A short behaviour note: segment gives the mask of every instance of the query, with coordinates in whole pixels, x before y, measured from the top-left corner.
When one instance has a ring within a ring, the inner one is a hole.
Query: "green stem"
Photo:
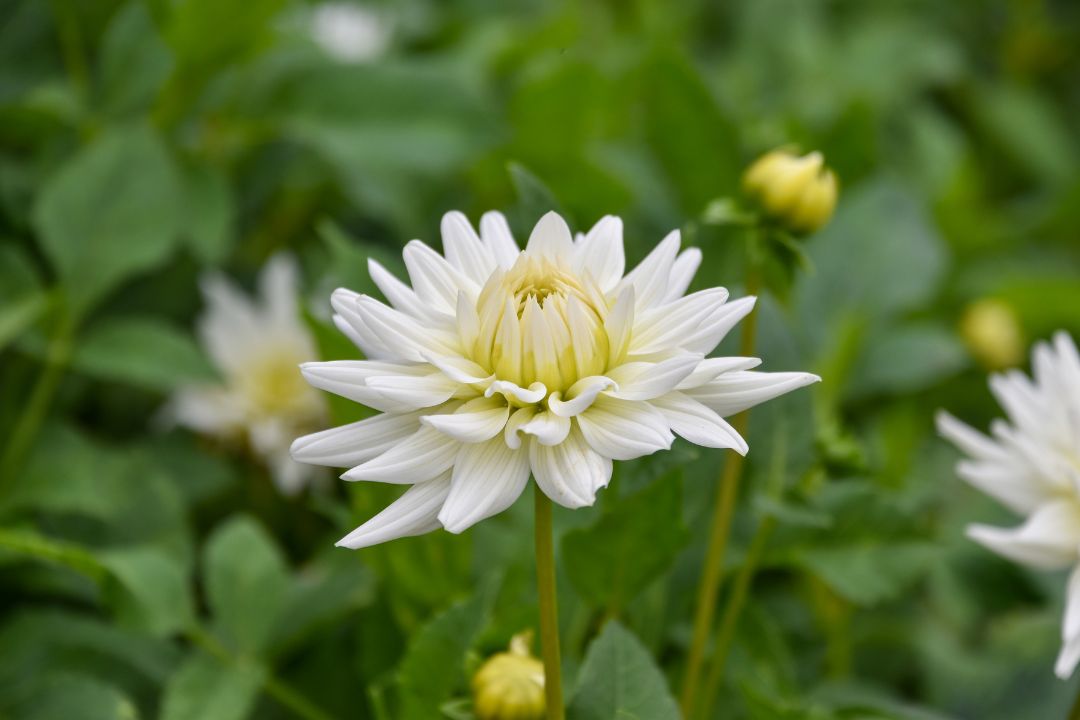
[[[333,718],[315,705],[298,691],[272,674],[268,673],[263,677],[261,685],[264,691],[286,708],[305,720],[333,720]],[[229,665],[236,664],[239,660],[212,635],[200,627],[188,631],[187,635],[191,642],[224,664]]]
[[[0,462],[0,494],[7,492],[19,471],[27,453],[34,443],[50,407],[54,396],[70,357],[73,326],[65,315],[58,320],[47,350],[44,364],[22,413],[13,429]]]
[[[693,632],[680,701],[684,718],[692,718],[708,639],[711,632],[731,525],[744,463],[744,456],[730,452],[723,469],[716,498],[702,577],[698,592]],[[740,356],[753,356],[756,339],[756,310],[745,319],[741,340]],[[761,285],[760,265],[751,259],[748,270],[746,288],[747,295],[758,295]],[[748,409],[732,418],[732,425],[739,434],[745,437],[749,418]]]
[[[1078,693],[1073,705],[1067,717],[1067,720],[1080,720],[1080,690],[1078,690]]]
[[[736,626],[762,555],[775,524],[774,518],[770,516],[762,520],[758,527],[744,561],[737,574],[727,603],[722,616],[714,645],[712,664],[704,687],[702,699],[702,717],[709,717],[725,667],[728,653]]]
[[[561,675],[555,572],[552,531],[552,503],[537,485],[535,489],[535,546],[538,594],[539,598],[541,647],[544,670],[544,680],[547,720],[564,720],[564,714]]]

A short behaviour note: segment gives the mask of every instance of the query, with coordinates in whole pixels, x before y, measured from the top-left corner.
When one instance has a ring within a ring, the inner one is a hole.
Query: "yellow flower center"
[[[319,408],[318,401],[303,376],[297,369],[303,358],[296,357],[291,353],[279,353],[262,358],[251,366],[238,379],[240,391],[254,412],[269,415],[286,413],[299,414],[318,414]]]
[[[549,392],[564,391],[580,378],[600,374],[606,369],[609,342],[603,325],[610,308],[603,294],[589,276],[578,276],[568,268],[547,258],[522,253],[510,270],[495,272],[483,287],[478,300],[479,333],[472,351],[472,359],[501,380],[510,381],[524,388],[538,381],[543,383]]]

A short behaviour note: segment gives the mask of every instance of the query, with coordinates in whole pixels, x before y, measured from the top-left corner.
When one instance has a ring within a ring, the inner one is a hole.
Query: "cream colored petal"
[[[396,414],[384,413],[359,421],[297,438],[291,445],[291,456],[300,462],[333,467],[352,467],[375,457],[414,433],[419,427],[421,410],[409,413]]]
[[[634,402],[605,397],[601,394],[588,410],[575,418],[586,441],[591,448],[603,456],[617,460],[630,460],[670,448],[674,438],[663,415],[646,402]]]
[[[529,474],[528,454],[523,451],[510,449],[501,438],[495,438],[486,442],[462,446],[454,465],[450,492],[438,516],[444,528],[450,532],[459,533],[476,523],[505,510],[519,497],[528,480]]]
[[[623,225],[620,218],[609,215],[602,218],[576,243],[575,252],[574,269],[580,275],[589,274],[605,294],[614,289],[621,279],[625,270],[625,260],[623,238]]]
[[[704,358],[700,355],[694,354],[676,355],[660,362],[633,362],[624,364],[609,371],[607,375],[618,387],[608,392],[613,397],[633,401],[648,400],[661,396],[673,390],[694,371]]]
[[[982,525],[970,525],[967,531],[969,537],[1002,556],[1019,563],[1042,569],[1060,569],[1075,565],[1080,557],[1080,504],[1073,498],[1049,502],[1038,509],[1019,527],[1006,529]]]
[[[355,467],[343,474],[341,478],[348,481],[371,481],[398,484],[413,484],[433,480],[451,467],[462,443],[430,427],[421,425],[417,431],[382,454]]]
[[[493,253],[483,244],[465,215],[457,211],[444,214],[441,224],[441,232],[446,259],[452,266],[475,282],[478,286],[482,286],[497,264]]]
[[[572,255],[573,245],[571,233],[564,219],[553,211],[544,215],[535,226],[526,245],[526,252],[530,254],[545,257],[554,262],[568,261]]]
[[[530,445],[529,459],[533,475],[540,489],[555,502],[565,507],[574,508],[589,506],[595,502],[595,493],[610,482],[612,467],[611,460],[602,456],[589,447],[578,428],[574,428],[562,443],[552,446],[546,446],[534,440]]]
[[[749,448],[746,442],[736,430],[716,413],[701,403],[679,392],[672,392],[649,401],[661,412],[673,432],[690,442],[703,447],[732,449],[742,455],[746,454]]]
[[[685,391],[687,395],[703,403],[723,417],[727,417],[771,399],[805,386],[820,381],[819,377],[810,373],[794,372],[783,372],[769,373],[753,371],[740,371],[726,373],[703,385]]]
[[[504,398],[500,396],[492,398],[476,398],[465,403],[451,413],[428,415],[421,418],[422,422],[463,443],[475,443],[487,441],[502,432],[509,417],[510,409]]]
[[[520,252],[505,218],[501,213],[494,211],[489,211],[482,216],[480,224],[480,234],[482,240],[497,261],[499,267],[506,269],[510,268],[516,260]]]
[[[413,486],[388,507],[337,542],[336,546],[357,549],[371,546],[399,538],[424,534],[440,527],[437,516],[450,490],[450,475],[448,471],[439,478]]]

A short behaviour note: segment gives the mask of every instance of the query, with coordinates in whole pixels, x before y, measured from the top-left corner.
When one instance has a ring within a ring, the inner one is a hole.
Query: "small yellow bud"
[[[1003,301],[994,299],[983,299],[972,303],[965,310],[960,323],[960,333],[965,343],[974,357],[988,370],[997,370],[1018,366],[1024,359],[1024,344],[1018,318],[1012,307]]]
[[[478,720],[542,720],[545,714],[544,671],[542,662],[529,654],[530,631],[513,637],[508,652],[498,653],[487,660],[474,675],[472,682],[474,701],[474,714]]]
[[[800,157],[789,151],[780,149],[769,152],[753,163],[743,175],[743,185],[745,192],[754,199],[771,218],[796,234],[809,234],[823,227],[831,218],[837,201],[838,189],[836,176],[824,163],[824,157],[817,151]]]

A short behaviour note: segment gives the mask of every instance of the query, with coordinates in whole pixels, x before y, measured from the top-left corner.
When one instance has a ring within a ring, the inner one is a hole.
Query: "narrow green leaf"
[[[200,651],[195,651],[174,675],[165,689],[160,720],[241,720],[249,716],[257,698],[266,672],[261,666],[251,663],[233,663],[226,665]]]

